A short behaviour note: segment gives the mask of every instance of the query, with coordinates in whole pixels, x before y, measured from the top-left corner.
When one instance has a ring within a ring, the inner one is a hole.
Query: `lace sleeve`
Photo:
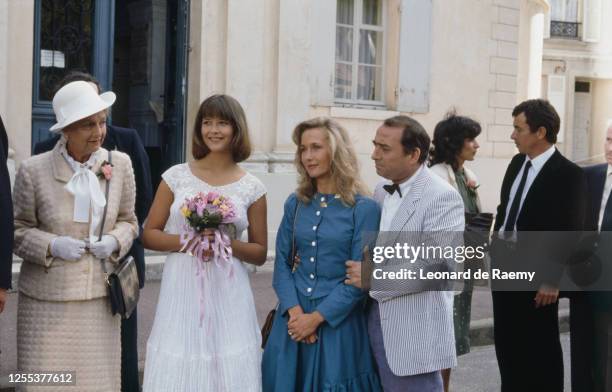
[[[180,174],[181,166],[183,165],[175,165],[167,170],[162,174],[162,178],[166,183],[174,194],[175,192],[177,186],[178,178]]]
[[[265,186],[261,180],[255,176],[251,174],[249,174],[250,177],[249,182],[248,202],[248,206],[249,206],[266,194],[267,190]]]

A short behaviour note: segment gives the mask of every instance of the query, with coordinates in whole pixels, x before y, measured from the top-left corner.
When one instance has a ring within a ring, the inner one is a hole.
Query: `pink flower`
[[[207,200],[208,202],[212,202],[213,201],[219,197],[219,194],[215,192],[211,191],[212,192],[209,192],[207,196]]]
[[[466,184],[467,189],[469,194],[475,197],[477,196],[477,189],[479,188],[480,184],[477,184],[476,181],[472,180],[468,180]]]
[[[194,211],[195,211],[196,205],[195,199],[186,199],[186,203],[189,210]]]
[[[202,216],[205,208],[206,207],[206,203],[205,201],[200,199],[201,200],[197,200],[196,205],[196,210],[198,215]]]
[[[105,161],[102,165],[100,169],[101,175],[104,176],[105,180],[109,181],[112,177],[112,171],[113,165],[108,162]]]

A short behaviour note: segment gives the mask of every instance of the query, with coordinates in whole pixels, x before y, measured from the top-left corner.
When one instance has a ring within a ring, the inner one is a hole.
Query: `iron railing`
[[[579,27],[580,23],[575,22],[555,21],[551,21],[550,32],[550,37],[569,39],[579,39]]]

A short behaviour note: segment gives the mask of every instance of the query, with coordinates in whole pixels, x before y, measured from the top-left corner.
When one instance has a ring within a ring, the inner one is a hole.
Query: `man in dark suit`
[[[118,150],[129,155],[132,161],[136,184],[136,214],[141,227],[147,216],[152,200],[152,189],[149,160],[141,140],[136,130],[107,125],[107,132],[102,145],[106,150]],[[122,392],[139,391],[137,339],[138,334],[137,327],[137,313],[136,308],[130,318],[122,321],[121,330],[122,340]],[[145,260],[143,247],[140,237],[135,239],[129,254],[133,256],[135,260],[141,288],[145,285]],[[80,72],[71,72],[58,84],[58,89],[68,83],[82,80],[92,84],[92,88],[96,88],[100,92],[99,82],[91,75]],[[52,150],[61,135],[56,135],[35,145],[34,154],[38,154]]]
[[[503,265],[500,261],[511,262],[505,266],[531,268],[546,272],[539,276],[536,285],[520,291],[493,291],[494,328],[496,353],[502,381],[502,392],[517,391],[559,392],[563,390],[563,360],[558,327],[558,314],[559,280],[563,271],[563,264],[558,249],[541,245],[533,246],[533,231],[541,235],[546,232],[580,231],[584,225],[586,182],[583,171],[576,165],[565,158],[554,146],[560,126],[560,118],[548,101],[539,99],[522,102],[512,111],[514,131],[511,136],[519,151],[510,162],[504,177],[501,190],[501,202],[498,206],[494,238],[491,248],[492,262],[496,265]],[[550,263],[541,262],[550,258]]]
[[[589,189],[590,199],[590,207],[587,212],[587,229],[598,233],[607,238],[598,237],[598,246],[600,254],[609,255],[611,246],[609,237],[612,230],[612,199],[610,195],[612,188],[612,123],[610,123],[606,131],[605,148],[606,163],[585,167],[585,172]],[[593,340],[589,346],[594,359],[593,368],[594,381],[595,385],[594,390],[600,392],[612,390],[612,360],[608,360],[612,353],[608,348],[611,341],[612,331],[612,294],[602,291],[588,293],[591,306],[593,324],[592,329]],[[603,261],[610,261],[605,256]],[[586,324],[588,319],[583,320]]]
[[[12,201],[10,179],[7,166],[8,152],[8,137],[3,123],[0,116],[0,313],[2,313],[7,299],[7,290],[11,288],[12,272],[12,261],[13,239],[14,234]]]

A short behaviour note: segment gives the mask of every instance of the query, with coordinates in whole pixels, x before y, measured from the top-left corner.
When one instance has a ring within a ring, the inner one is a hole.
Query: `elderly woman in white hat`
[[[15,253],[24,259],[19,279],[18,334],[18,367],[21,372],[60,371],[74,371],[77,391],[120,391],[120,318],[111,314],[103,265],[108,272],[125,256],[138,232],[135,210],[135,185],[130,157],[117,151],[110,153],[101,147],[106,131],[106,111],[115,102],[115,93],[107,92],[100,95],[88,82],[76,81],[63,86],[52,99],[57,122],[50,131],[63,133],[53,151],[32,157],[22,162],[16,178],[14,193],[15,215]],[[59,384],[39,388],[45,391],[65,391],[67,386]],[[37,390],[37,386],[28,386],[26,390]]]

